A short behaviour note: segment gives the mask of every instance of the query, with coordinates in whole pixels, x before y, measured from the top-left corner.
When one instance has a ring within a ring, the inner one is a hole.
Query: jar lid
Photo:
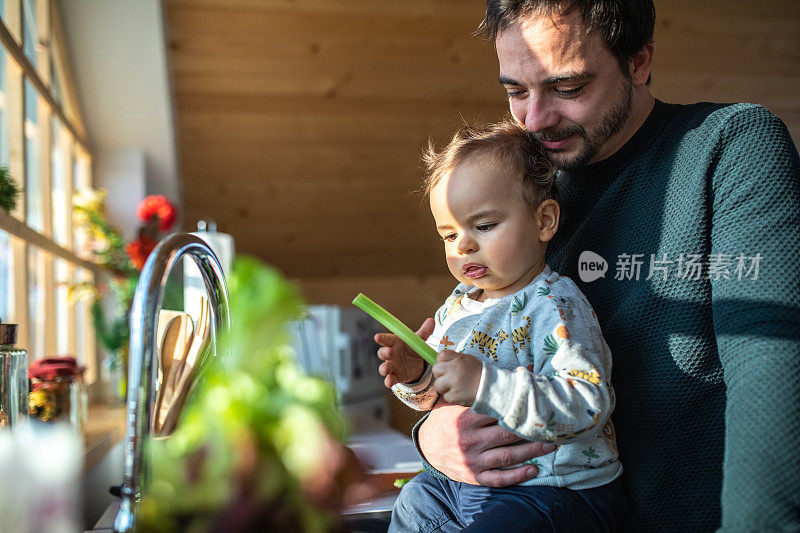
[[[0,319],[0,344],[16,344],[17,340],[17,324],[4,324]]]

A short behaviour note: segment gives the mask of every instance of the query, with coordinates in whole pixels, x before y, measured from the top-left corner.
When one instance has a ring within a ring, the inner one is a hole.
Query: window
[[[4,49],[0,49],[0,166],[8,166],[9,158],[9,145],[8,132],[6,95],[8,92],[7,64],[8,60],[7,55]]]
[[[52,122],[51,140],[52,138],[51,173],[52,223],[53,231],[53,240],[62,247],[67,247],[70,243],[68,231],[71,215],[71,198],[72,186],[67,180],[68,169],[71,165],[70,149],[71,139],[67,131],[62,128],[58,119],[54,118]]]
[[[24,168],[25,178],[25,202],[26,221],[29,227],[41,233],[43,229],[44,218],[42,211],[42,199],[43,195],[42,178],[39,166],[39,140],[38,115],[39,99],[37,93],[29,81],[24,80],[24,102],[25,118],[24,122],[25,154]]]
[[[33,66],[37,67],[37,50],[39,39],[36,16],[36,0],[22,0],[23,10],[23,47],[25,55]]]
[[[75,190],[91,186],[91,157],[76,108],[69,70],[63,49],[56,3],[49,0],[0,0],[0,165],[6,166],[17,184],[25,188],[13,214],[0,211],[0,320],[19,324],[19,344],[29,350],[31,361],[45,356],[72,355],[87,366],[86,381],[93,384],[97,375],[97,355],[88,302],[71,302],[68,286],[82,282],[92,283],[99,272],[97,267],[81,258],[77,250],[87,239],[72,226],[72,195]]]
[[[5,231],[0,230],[0,317],[9,317],[13,308],[14,296],[14,286],[12,277],[13,267],[13,252],[11,238]]]

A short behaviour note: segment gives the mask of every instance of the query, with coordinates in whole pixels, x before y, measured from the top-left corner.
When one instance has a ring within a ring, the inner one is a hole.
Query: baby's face
[[[458,281],[483,289],[486,297],[495,298],[513,294],[527,285],[543,269],[546,243],[541,241],[539,219],[524,200],[521,179],[513,175],[507,167],[490,158],[473,158],[459,165],[442,179],[431,191],[430,204],[438,231],[444,242],[446,258],[449,270]]]

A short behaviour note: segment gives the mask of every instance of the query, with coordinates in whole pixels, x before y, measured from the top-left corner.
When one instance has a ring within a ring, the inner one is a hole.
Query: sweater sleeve
[[[722,531],[793,530],[800,528],[800,468],[796,467],[800,446],[800,163],[797,151],[783,123],[762,107],[748,106],[729,117],[717,145],[717,163],[712,169],[713,212],[708,276],[712,287],[713,322],[727,390],[722,500]]]
[[[530,298],[530,302],[520,314],[531,319],[528,361],[532,364],[511,369],[484,363],[480,385],[472,408],[475,412],[497,418],[501,426],[529,440],[562,443],[572,442],[590,429],[604,424],[613,408],[613,392],[610,385],[611,363],[610,353],[601,335],[599,326],[591,308],[571,281],[563,278],[555,283],[572,290],[560,291],[554,285],[552,294],[545,293],[551,288],[545,286]]]

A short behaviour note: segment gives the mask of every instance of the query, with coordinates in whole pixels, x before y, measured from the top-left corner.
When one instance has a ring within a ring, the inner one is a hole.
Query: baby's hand
[[[437,361],[432,370],[435,377],[434,385],[445,401],[469,407],[474,403],[482,374],[482,363],[474,357],[449,350],[444,350],[437,355]]]
[[[379,366],[379,374],[385,377],[384,383],[387,389],[398,383],[410,383],[420,379],[425,369],[425,361],[395,335],[390,333],[375,334],[374,340],[382,346],[377,352],[378,357],[384,362]],[[428,317],[416,333],[421,339],[426,340],[434,330],[434,320]]]

